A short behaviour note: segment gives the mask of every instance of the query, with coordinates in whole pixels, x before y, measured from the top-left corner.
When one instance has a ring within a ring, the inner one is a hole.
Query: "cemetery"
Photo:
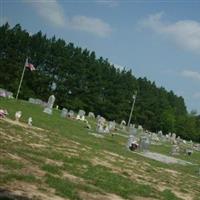
[[[0,145],[0,200],[200,200],[200,122],[199,85],[194,86],[200,79],[200,73],[193,70],[198,70],[198,55],[188,57],[186,51],[190,51],[198,54],[200,47],[200,25],[198,15],[193,19],[192,15],[187,19],[184,12],[179,13],[184,19],[179,19],[174,16],[169,16],[174,20],[165,19],[163,7],[169,8],[166,2],[155,2],[158,7],[150,6],[138,11],[139,6],[128,7],[135,1],[104,0],[86,1],[81,2],[52,0],[34,1],[18,1],[5,1],[0,4],[2,13],[0,31]],[[130,15],[125,21],[131,20],[130,24],[123,23],[119,14],[125,7],[131,11],[124,13]],[[183,10],[193,14],[194,7],[184,4]],[[180,4],[173,2],[173,8],[176,15]],[[27,29],[23,29],[19,23],[22,20]],[[163,49],[164,39],[172,42],[166,42],[167,48]],[[189,63],[193,68],[181,69]],[[120,20],[113,21],[114,16],[119,16]],[[101,52],[109,58],[101,57]],[[6,10],[10,16],[4,16]],[[182,48],[184,52],[179,52],[178,48]],[[172,43],[176,46],[173,52]],[[76,45],[81,43],[85,48]],[[34,33],[40,27],[46,31],[38,30]],[[156,10],[160,13],[151,14]],[[87,48],[94,47],[95,51]],[[58,38],[54,34],[62,36]],[[91,38],[88,34],[94,34]],[[26,13],[26,17],[21,16]]]
[[[30,100],[26,101],[4,98],[0,98],[0,126],[1,152],[2,152],[0,169],[1,173],[0,186],[3,190],[0,194],[0,199],[6,197],[10,199],[18,199],[22,198],[27,199],[57,199],[61,200],[68,199],[117,199],[121,200],[130,199],[198,199],[200,192],[200,148],[200,144],[182,139],[174,133],[163,134],[161,130],[155,133],[146,130],[140,125],[130,124],[129,128],[123,118],[120,123],[108,120],[102,116],[89,112],[80,109],[76,111],[67,108],[57,109],[54,104],[56,97],[51,95],[46,104],[42,103],[34,103]],[[123,183],[123,187],[119,186]]]

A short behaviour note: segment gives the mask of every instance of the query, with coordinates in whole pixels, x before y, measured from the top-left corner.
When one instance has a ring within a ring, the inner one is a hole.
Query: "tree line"
[[[73,43],[67,43],[62,39],[56,39],[56,37],[49,38],[40,31],[35,34],[31,35],[18,24],[12,27],[7,23],[0,27],[0,87],[11,91],[16,94],[19,82],[26,57],[29,57],[29,61],[35,65],[37,70],[33,72],[26,70],[19,98],[26,99],[30,97],[43,99],[47,101],[48,97],[53,93],[56,97],[56,104],[62,107],[75,110],[83,109],[88,112],[93,112],[101,115],[105,117],[109,120],[115,120],[119,122],[123,119],[128,121],[134,91],[137,91],[137,97],[131,122],[135,124],[140,124],[146,129],[156,132],[162,130],[164,133],[173,132],[185,139],[191,139],[200,142],[200,117],[194,113],[188,113],[185,104],[183,97],[175,95],[172,91],[168,91],[162,87],[157,87],[154,82],[147,80],[147,78],[136,78],[133,74],[131,70],[123,69],[118,69],[106,59],[96,56],[95,52],[75,46]]]

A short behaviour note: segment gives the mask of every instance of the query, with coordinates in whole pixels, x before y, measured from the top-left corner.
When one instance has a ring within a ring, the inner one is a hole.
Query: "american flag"
[[[29,68],[32,72],[33,71],[36,70],[33,64],[29,63],[28,58],[27,58],[25,63],[25,67]]]

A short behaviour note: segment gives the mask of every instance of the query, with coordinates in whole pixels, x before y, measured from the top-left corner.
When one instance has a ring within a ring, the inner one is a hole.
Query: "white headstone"
[[[22,113],[21,111],[17,111],[15,114],[15,120],[18,121],[19,121],[20,117],[21,119]]]
[[[108,125],[106,125],[104,129],[104,133],[110,133]]]
[[[79,110],[78,114],[80,117],[80,119],[83,115],[84,117],[86,112],[83,110]]]
[[[28,125],[31,126],[32,126],[32,117],[29,117],[28,120]]]
[[[85,115],[82,115],[80,118],[81,121],[85,121]]]

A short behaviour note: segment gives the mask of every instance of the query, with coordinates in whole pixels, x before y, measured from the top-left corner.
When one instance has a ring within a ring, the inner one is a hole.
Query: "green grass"
[[[68,197],[72,200],[81,200],[81,199],[78,195],[77,191],[76,190],[76,185],[69,181],[70,180],[64,179],[63,179],[51,176],[52,175],[47,175],[46,179],[46,183],[51,187],[55,189],[57,193],[64,197]]]
[[[179,200],[181,199],[177,197],[170,191],[172,190],[167,189],[163,191],[162,194],[164,198],[164,200]]]
[[[14,160],[9,159],[5,159],[1,158],[0,163],[0,164],[4,166],[5,169],[17,169],[15,170],[21,169],[24,165],[21,163]]]
[[[33,117],[33,125],[49,131],[35,130],[39,136],[32,134],[32,129],[28,129],[15,125],[0,120],[0,130],[15,138],[21,138],[21,141],[11,141],[5,137],[0,147],[0,150],[21,157],[28,162],[27,166],[36,166],[47,174],[45,177],[37,177],[34,175],[24,175],[22,171],[25,164],[23,162],[9,159],[9,157],[1,158],[3,168],[8,169],[0,177],[0,186],[11,182],[15,180],[42,184],[37,188],[43,188],[43,192],[48,191],[47,186],[55,189],[58,195],[72,199],[81,199],[78,191],[86,191],[90,193],[113,193],[127,199],[134,199],[136,196],[167,200],[167,199],[178,200],[173,191],[169,189],[162,191],[158,190],[157,185],[162,182],[169,188],[173,189],[174,184],[184,194],[193,191],[196,200],[200,193],[197,187],[199,179],[197,175],[198,169],[198,165],[191,166],[171,165],[163,163],[143,157],[133,152],[127,151],[126,147],[127,139],[121,136],[115,135],[114,137],[107,135],[102,139],[89,135],[84,122],[61,118],[59,110],[53,110],[53,115],[49,115],[43,112],[43,107],[31,104],[25,101],[8,100],[0,98],[0,108],[4,108],[8,110],[9,114],[8,118],[14,119],[14,113],[19,110],[23,111],[21,121],[27,123],[28,117]],[[150,147],[152,151],[164,154],[169,156],[170,148],[169,144],[159,146],[153,145]],[[200,153],[196,152],[190,157],[182,155],[178,157],[200,165]],[[71,181],[62,177],[65,171],[84,180],[84,184]],[[106,157],[106,151],[119,156],[112,160]],[[177,177],[176,179],[166,171],[168,169],[177,171]],[[92,128],[91,132],[95,132],[95,120],[89,119]],[[96,165],[91,161],[96,157],[103,163]],[[119,170],[117,171],[108,166],[103,166],[105,159],[108,163]],[[43,144],[45,147],[31,147],[30,144]],[[140,176],[135,180],[130,177],[131,174]],[[52,163],[46,164],[46,159],[51,159]],[[76,151],[74,155],[69,153],[72,150]],[[61,163],[64,165],[56,165],[56,161]],[[123,134],[123,132],[117,131]]]
[[[137,182],[133,182],[129,179],[125,177],[115,173],[109,172],[111,171],[107,168],[100,166],[89,167],[88,169],[83,175],[83,177],[87,180],[91,180],[94,185],[101,188],[106,191],[110,193],[115,193],[125,198],[128,198],[135,195],[135,196],[152,197],[156,197],[152,194],[156,191],[148,185],[146,185],[138,184]]]
[[[31,182],[31,183],[37,181],[36,177],[33,175],[32,174],[26,175],[21,174],[17,173],[8,173],[4,175],[1,175],[0,178],[0,183],[5,183],[16,180],[20,181]]]
[[[50,173],[55,174],[61,175],[62,173],[59,169],[59,167],[55,165],[46,164],[42,166],[42,170],[43,170]]]

